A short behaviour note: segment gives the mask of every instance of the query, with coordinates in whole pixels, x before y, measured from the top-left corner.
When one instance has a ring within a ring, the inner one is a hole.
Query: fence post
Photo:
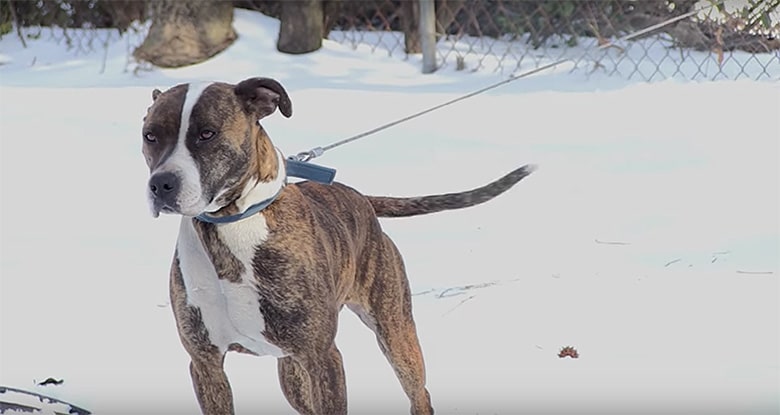
[[[423,64],[422,73],[427,74],[436,71],[436,36],[435,29],[436,21],[434,0],[419,0],[420,9],[419,18],[419,35],[421,44],[423,59]]]

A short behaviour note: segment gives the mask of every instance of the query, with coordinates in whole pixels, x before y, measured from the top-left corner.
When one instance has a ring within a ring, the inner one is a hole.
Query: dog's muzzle
[[[152,175],[149,181],[149,189],[152,202],[153,215],[157,217],[161,211],[167,213],[175,212],[178,204],[177,200],[181,186],[181,182],[179,178],[176,174],[169,172],[162,172]]]

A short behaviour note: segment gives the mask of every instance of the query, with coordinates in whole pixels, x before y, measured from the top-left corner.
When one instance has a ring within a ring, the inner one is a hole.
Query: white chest
[[[268,235],[268,231],[264,216],[260,213],[239,222],[219,225],[218,232],[221,240],[235,257],[243,264],[244,272],[239,282],[233,282],[219,278],[215,269],[194,227],[190,218],[182,218],[177,245],[177,254],[189,305],[200,309],[202,321],[208,331],[210,341],[224,353],[233,344],[237,344],[258,355],[270,355],[280,358],[286,354],[276,346],[268,342],[262,334],[265,328],[264,319],[260,311],[258,296],[253,284],[252,258],[256,247],[264,242]]]

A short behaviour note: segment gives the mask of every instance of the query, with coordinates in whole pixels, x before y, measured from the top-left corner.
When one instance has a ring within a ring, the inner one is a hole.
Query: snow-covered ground
[[[774,65],[771,81],[688,82],[679,78],[648,84],[563,68],[520,80],[328,153],[317,162],[338,168],[338,179],[368,194],[414,195],[462,190],[481,185],[524,163],[536,163],[540,170],[494,201],[468,210],[382,222],[404,254],[414,294],[415,315],[427,364],[429,389],[438,414],[671,413],[775,414],[780,410],[778,281],[780,241],[780,65]],[[26,50],[12,34],[0,39],[0,273],[0,385],[41,391],[101,414],[198,412],[187,369],[188,357],[179,343],[168,301],[167,276],[179,218],[151,219],[145,199],[147,171],[140,153],[140,126],[153,89],[193,80],[239,81],[252,76],[277,77],[290,92],[296,113],[290,120],[274,115],[263,122],[277,145],[288,154],[336,141],[500,80],[492,71],[456,72],[452,66],[432,75],[420,75],[419,56],[403,60],[365,53],[327,40],[321,51],[303,56],[281,55],[273,49],[279,22],[256,13],[237,10],[235,25],[240,37],[228,50],[206,63],[177,70],[133,71],[127,60],[127,40],[117,40],[105,51],[77,55],[45,39],[29,40]],[[370,332],[348,311],[343,313],[337,342],[345,359],[351,413],[405,413],[409,404]],[[278,387],[274,359],[230,354],[226,363],[239,413],[292,413]],[[558,358],[562,346],[576,347],[580,359]],[[50,377],[65,380],[61,386],[36,387],[34,383]]]

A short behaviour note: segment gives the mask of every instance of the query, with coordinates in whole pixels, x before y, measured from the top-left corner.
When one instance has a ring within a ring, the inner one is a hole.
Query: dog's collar
[[[232,215],[217,217],[209,215],[205,212],[195,217],[197,219],[203,222],[218,224],[230,223],[245,219],[263,210],[272,204],[279,196],[284,188],[283,185],[276,194],[269,198],[248,207],[244,212]]]
[[[331,185],[335,177],[336,170],[334,169],[305,162],[291,159],[287,159],[285,164],[286,176],[284,182],[286,183],[286,177],[294,177]],[[203,222],[218,224],[230,223],[242,220],[256,214],[271,205],[279,196],[284,188],[284,184],[275,195],[250,206],[243,212],[237,214],[219,217],[212,216],[205,212],[195,217],[197,219]]]

